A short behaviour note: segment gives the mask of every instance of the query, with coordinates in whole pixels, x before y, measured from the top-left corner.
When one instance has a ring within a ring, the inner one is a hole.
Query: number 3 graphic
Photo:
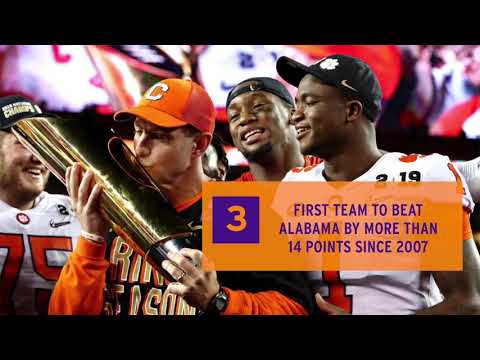
[[[234,221],[238,221],[240,223],[237,225],[228,224],[227,227],[230,231],[237,232],[243,231],[247,225],[247,223],[245,219],[245,208],[241,206],[232,206],[227,209],[230,213],[237,212],[239,214],[234,217]]]

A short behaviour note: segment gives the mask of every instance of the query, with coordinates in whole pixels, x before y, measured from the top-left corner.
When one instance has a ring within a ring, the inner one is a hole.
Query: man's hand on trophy
[[[215,271],[208,271],[204,270],[205,258],[202,252],[198,250],[184,248],[177,252],[169,252],[168,257],[171,261],[165,259],[162,263],[162,267],[172,275],[177,281],[168,285],[166,292],[175,294],[183,298],[190,306],[194,306],[203,311],[205,311],[213,297],[220,291],[220,286],[217,280],[217,276]],[[173,263],[178,264],[179,267],[175,266]]]
[[[105,236],[109,228],[108,222],[104,218],[101,213],[99,207],[99,201],[102,190],[101,186],[95,182],[95,179],[91,171],[84,172],[84,171],[79,163],[75,163],[74,165],[67,168],[65,177],[67,190],[74,210],[85,232],[101,237]]]

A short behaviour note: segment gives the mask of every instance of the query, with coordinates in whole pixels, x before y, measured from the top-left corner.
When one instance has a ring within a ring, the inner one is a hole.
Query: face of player
[[[253,161],[263,156],[271,151],[273,146],[285,144],[288,140],[288,131],[293,131],[290,127],[288,122],[289,114],[289,109],[282,103],[281,99],[270,93],[262,91],[256,92],[248,92],[240,95],[233,99],[227,110],[229,124],[229,128],[234,144],[239,150],[248,160]]]
[[[190,137],[180,128],[165,128],[158,126],[137,117],[134,123],[135,132],[134,139],[134,150],[138,159],[157,185],[165,185],[172,184],[190,167],[192,160],[192,149],[194,146],[194,137]]]
[[[291,118],[291,122],[297,131],[297,138],[299,141],[302,154],[307,155],[316,155],[324,158],[332,154],[339,145],[346,141],[345,136],[347,112],[347,103],[341,93],[337,88],[323,84],[322,82],[312,75],[306,75],[299,84],[296,100],[296,108]]]
[[[23,201],[30,201],[35,199],[45,188],[50,173],[44,165],[29,151],[21,144],[13,134],[7,134],[1,143],[0,148],[0,186],[4,191],[8,191],[11,196],[13,194]]]

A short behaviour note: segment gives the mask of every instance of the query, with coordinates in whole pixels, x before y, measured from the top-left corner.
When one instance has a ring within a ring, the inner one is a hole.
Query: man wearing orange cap
[[[193,249],[183,249],[178,253],[171,253],[167,256],[179,265],[185,272],[172,269],[170,261],[164,261],[163,266],[178,281],[170,284],[120,237],[106,236],[108,227],[98,208],[98,200],[101,190],[90,172],[84,174],[78,164],[68,169],[66,176],[67,188],[83,229],[78,245],[63,269],[52,296],[49,309],[49,314],[156,314],[195,314],[198,308],[205,312],[228,314],[305,314],[313,309],[312,293],[303,275],[295,272],[276,273],[264,272],[221,273],[207,272],[202,269],[201,236],[201,195],[203,172],[201,159],[211,141],[215,122],[215,110],[210,97],[200,86],[191,81],[176,79],[166,79],[152,86],[145,94],[138,106],[115,114],[116,121],[134,120],[135,133],[134,150],[139,161],[178,212],[192,228],[197,236],[193,238]]]

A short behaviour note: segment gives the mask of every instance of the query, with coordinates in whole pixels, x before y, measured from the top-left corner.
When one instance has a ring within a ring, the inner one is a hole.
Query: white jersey
[[[51,293],[60,274],[62,268],[77,242],[81,227],[71,207],[69,199],[63,195],[54,195],[42,192],[36,200],[34,208],[27,210],[20,210],[13,207],[0,200],[0,314],[46,314]]]
[[[411,314],[419,310],[430,307],[442,301],[443,298],[430,272],[400,271],[324,271],[322,272],[310,272],[309,277],[313,288],[323,296],[325,300],[337,305],[354,314]],[[464,192],[462,199],[464,208],[469,212],[473,211],[474,203],[462,176],[450,162],[448,157],[437,154],[427,155],[407,155],[400,153],[386,153],[366,172],[354,181],[462,181]],[[288,173],[282,181],[327,181],[323,175],[324,162],[317,165],[304,168],[295,168]]]

